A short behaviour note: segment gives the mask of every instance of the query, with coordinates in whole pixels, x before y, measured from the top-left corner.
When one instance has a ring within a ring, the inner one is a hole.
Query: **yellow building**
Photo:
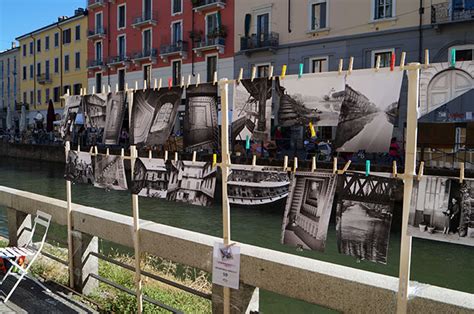
[[[60,114],[62,110],[61,96],[69,89],[72,94],[79,94],[82,87],[87,87],[87,11],[83,9],[76,9],[73,17],[59,17],[57,22],[51,24],[16,38],[20,45],[20,64],[19,68],[20,98],[21,102],[29,105],[30,121],[40,112],[45,118],[49,100],[53,99],[55,112]]]

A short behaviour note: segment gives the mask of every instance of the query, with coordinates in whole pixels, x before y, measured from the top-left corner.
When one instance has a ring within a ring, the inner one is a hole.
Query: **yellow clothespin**
[[[109,148],[107,146],[106,151],[106,155],[109,156],[110,152]]]
[[[217,163],[217,154],[213,154],[213,158],[212,167],[215,167]]]
[[[287,67],[287,66],[285,63],[282,67],[281,78],[282,79],[284,79],[286,75]]]
[[[154,88],[152,89],[156,90],[157,88],[157,80],[155,77],[154,82]]]
[[[121,157],[124,157],[124,148],[121,148]]]
[[[95,155],[98,155],[98,150],[97,146],[94,146]]]
[[[174,159],[174,161],[178,161],[178,152],[175,152]]]
[[[143,89],[144,92],[147,88],[147,80],[144,80]]]
[[[162,78],[159,78],[158,86],[158,90],[160,90],[162,87]]]
[[[92,155],[93,155],[93,146],[91,146],[90,149],[89,154]]]
[[[398,175],[397,168],[397,163],[395,159],[392,164],[392,174],[395,179]]]
[[[186,88],[188,88],[191,83],[191,74],[189,74],[188,76],[187,85],[186,83]]]
[[[152,152],[151,148],[148,152],[148,157],[151,161],[152,157]]]
[[[110,93],[111,91],[111,87],[108,83],[107,88],[107,92]]]
[[[430,62],[429,61],[429,49],[425,49],[425,58],[424,67],[427,68],[428,68]]]
[[[119,88],[118,87],[118,83],[116,83],[115,86],[115,92],[118,92]]]
[[[128,83],[125,83],[125,91],[128,91],[129,90],[129,86]]]
[[[95,86],[93,86],[92,89],[92,95],[96,94],[95,93]]]
[[[139,90],[138,89],[138,83],[139,82],[135,81],[135,91]]]
[[[78,144],[78,146],[77,151],[80,152],[81,150],[80,144]]]
[[[342,170],[338,170],[337,173],[340,174],[344,174],[348,169],[351,163],[351,160],[347,161]]]
[[[417,180],[420,181],[422,178],[424,170],[424,161],[421,161],[420,164],[419,171],[417,176]]]
[[[102,87],[101,93],[104,94],[106,93],[105,84],[103,84]]]

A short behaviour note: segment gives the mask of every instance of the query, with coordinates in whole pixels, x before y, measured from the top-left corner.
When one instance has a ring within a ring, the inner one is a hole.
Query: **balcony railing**
[[[157,49],[153,48],[151,49],[143,49],[139,51],[134,53],[132,59],[135,61],[140,61],[145,59],[149,59],[151,60],[156,58],[158,54],[157,51]]]
[[[132,27],[137,28],[148,26],[153,26],[157,24],[158,12],[144,12],[139,16],[134,18],[133,20]]]
[[[100,68],[106,65],[102,59],[96,59],[94,60],[89,60],[88,63],[88,68]]]
[[[184,41],[178,41],[174,43],[161,45],[160,50],[160,56],[164,62],[167,62],[168,56],[173,55],[180,55],[184,60],[187,56],[188,46],[188,42]]]
[[[266,50],[273,51],[277,49],[279,45],[279,34],[274,32],[266,34],[253,34],[250,36],[245,37],[241,37],[241,51],[248,53],[255,51],[259,51]]]
[[[107,0],[88,0],[88,9],[92,9],[104,6],[106,1]]]
[[[193,2],[193,10],[197,11],[201,11],[209,9],[222,8],[224,8],[226,4],[226,0],[198,0]]]
[[[130,61],[130,59],[128,56],[124,55],[121,55],[117,56],[113,56],[109,58],[108,65],[111,66],[123,64]]]
[[[212,50],[218,50],[219,53],[224,53],[225,42],[225,38],[224,37],[216,36],[218,37],[212,36],[207,36],[201,41],[196,42],[196,46],[193,50],[199,55],[201,55],[203,51]]]
[[[474,1],[466,1],[464,5],[462,4],[458,5],[451,2],[447,2],[435,4],[431,5],[431,23],[434,24],[446,23],[464,21],[470,20],[474,20]]]
[[[98,27],[94,29],[88,31],[88,37],[89,39],[93,39],[105,37],[106,33],[106,29],[102,27]]]
[[[41,74],[37,76],[37,82],[40,84],[50,84],[52,82],[52,78],[50,74],[48,73],[44,73],[46,74]]]

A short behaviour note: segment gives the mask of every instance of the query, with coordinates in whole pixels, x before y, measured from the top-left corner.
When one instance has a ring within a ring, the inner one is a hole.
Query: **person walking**
[[[460,206],[457,199],[456,198],[452,198],[452,203],[450,212],[450,216],[449,233],[452,234],[456,233],[459,226],[460,218]]]
[[[391,163],[393,163],[393,161],[395,161],[400,164],[402,163],[402,160],[400,154],[400,147],[397,142],[397,138],[395,137],[394,136],[391,140],[390,146],[389,149],[389,154]]]

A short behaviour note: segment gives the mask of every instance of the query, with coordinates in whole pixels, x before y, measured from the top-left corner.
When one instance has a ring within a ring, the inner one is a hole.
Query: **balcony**
[[[94,60],[88,60],[88,69],[95,70],[101,69],[104,70],[106,66],[103,60],[101,59],[96,59]]]
[[[164,62],[168,62],[168,57],[174,55],[178,55],[182,57],[180,58],[186,59],[187,57],[188,46],[188,42],[184,41],[179,41],[175,43],[161,45],[160,50],[160,56],[163,61]]]
[[[462,4],[454,4],[451,2],[447,2],[435,4],[431,5],[431,24],[441,24],[474,20],[474,3],[471,1],[466,1],[464,5]]]
[[[106,0],[88,0],[88,4],[87,8],[89,9],[93,9],[98,8],[105,6]]]
[[[143,62],[147,61],[151,61],[154,63],[156,62],[158,53],[157,54],[157,49],[153,49],[155,48],[151,49],[143,49],[140,51],[134,53],[132,58],[135,63]]]
[[[266,34],[259,34],[257,37],[257,33],[247,37],[241,37],[241,52],[244,52],[246,54],[250,54],[254,52],[261,51],[270,51],[274,53],[278,48],[279,44],[279,34],[274,32]]]
[[[102,27],[98,27],[94,29],[88,31],[88,38],[92,40],[100,39],[105,37],[106,33],[106,29]]]
[[[157,22],[158,12],[144,12],[139,16],[134,18],[133,20],[132,27],[136,28],[140,28],[157,25]]]
[[[42,85],[48,84],[52,83],[52,78],[50,74],[48,73],[44,73],[46,74],[41,74],[37,76],[37,82]]]
[[[120,56],[116,56],[110,57],[107,65],[110,67],[119,66],[128,66],[130,63],[130,59],[128,56],[122,55],[118,55]]]
[[[225,42],[225,38],[220,36],[215,37],[213,36],[207,36],[201,41],[197,41],[196,43],[196,47],[192,49],[198,56],[202,56],[203,51],[212,51],[216,50],[221,54],[225,53],[224,52]]]
[[[193,10],[196,12],[201,12],[205,10],[220,8],[221,9],[225,8],[226,4],[226,0],[196,0],[198,1],[193,1]]]

